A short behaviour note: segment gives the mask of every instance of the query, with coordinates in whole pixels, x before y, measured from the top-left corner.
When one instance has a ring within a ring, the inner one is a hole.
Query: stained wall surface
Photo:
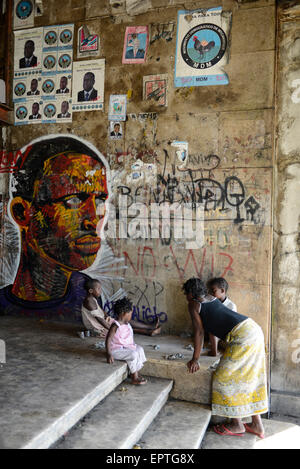
[[[72,123],[13,127],[7,149],[15,152],[33,139],[50,134],[68,134],[80,137],[91,143],[105,155],[112,172],[112,200],[117,206],[120,194],[127,194],[131,204],[142,202],[150,210],[150,203],[202,203],[204,208],[204,245],[198,249],[187,248],[185,239],[174,239],[174,233],[155,239],[116,238],[107,239],[115,257],[123,259],[111,269],[113,289],[124,288],[135,302],[134,318],[138,320],[154,321],[155,314],[159,316],[164,332],[174,333],[191,332],[191,325],[181,287],[183,282],[191,276],[199,276],[206,281],[213,276],[224,276],[230,284],[229,296],[237,304],[238,310],[256,320],[263,328],[267,343],[269,342],[271,303],[273,146],[275,31],[275,1],[262,0],[254,2],[216,1],[184,2],[152,0],[142,12],[135,8],[128,9],[125,2],[88,0],[82,8],[82,1],[66,0],[62,9],[61,2],[52,0],[44,4],[44,15],[35,18],[35,26],[75,22],[76,26],[87,25],[91,31],[100,35],[101,55],[106,61],[104,111],[74,113]],[[177,13],[179,9],[209,8],[222,5],[224,10],[233,12],[229,48],[229,62],[225,69],[229,79],[229,85],[173,88]],[[146,63],[138,65],[122,65],[122,52],[125,29],[128,25],[153,25],[174,22],[174,31],[168,41],[163,37],[155,38],[149,47]],[[113,142],[108,139],[108,104],[110,94],[128,94],[127,119],[124,125],[124,140]],[[162,108],[154,101],[142,101],[143,75],[168,74],[168,106]],[[172,144],[174,140],[187,141],[189,145],[189,158],[186,166],[180,170]],[[12,255],[1,266],[2,282],[16,271],[15,259],[18,245],[15,241]],[[145,169],[150,164],[153,171],[141,180],[134,180],[132,165],[141,159]],[[8,240],[10,226],[2,213],[1,232],[4,240]],[[7,183],[3,192],[4,207],[9,199]],[[131,212],[131,222],[138,214]]]
[[[300,377],[299,373],[300,353],[300,305],[299,301],[300,285],[299,227],[300,219],[300,207],[299,203],[300,187],[300,158],[299,154],[300,144],[299,124],[300,88],[299,74],[300,14],[299,3],[291,5],[283,4],[278,13],[279,22],[278,45],[278,83],[277,92],[278,108],[277,117],[278,133],[276,151],[275,203],[274,234],[273,287],[272,332],[272,372],[271,376],[272,404],[272,410],[292,415],[300,415]]]

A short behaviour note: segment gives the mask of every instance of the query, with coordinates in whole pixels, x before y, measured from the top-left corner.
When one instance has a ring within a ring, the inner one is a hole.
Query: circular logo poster
[[[186,64],[194,68],[208,68],[213,66],[221,60],[226,50],[227,44],[227,37],[223,30],[217,25],[209,23],[205,23],[193,27],[185,36],[182,41],[181,48],[181,55]]]

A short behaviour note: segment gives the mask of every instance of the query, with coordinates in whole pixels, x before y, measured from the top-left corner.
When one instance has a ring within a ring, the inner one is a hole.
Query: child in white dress
[[[207,283],[207,287],[210,294],[215,297],[219,299],[223,304],[225,306],[233,311],[237,312],[237,308],[235,304],[227,297],[227,293],[229,286],[227,281],[222,277],[216,277],[211,279]],[[209,336],[211,347],[210,356],[218,356],[218,347],[219,339],[211,334]]]
[[[146,359],[143,348],[134,342],[133,330],[130,324],[133,309],[132,304],[128,298],[124,298],[114,303],[114,315],[117,318],[111,326],[106,339],[106,346],[107,362],[111,364],[115,360],[125,360],[129,367],[132,384],[139,385],[146,384],[147,381],[138,374]]]

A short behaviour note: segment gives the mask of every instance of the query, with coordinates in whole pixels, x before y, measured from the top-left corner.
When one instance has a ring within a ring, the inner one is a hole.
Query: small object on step
[[[139,444],[135,444],[133,447],[133,449],[142,449],[142,448]]]
[[[82,339],[86,338],[85,337],[84,331],[79,331],[78,334],[78,336]]]
[[[91,331],[87,330],[85,332],[85,337],[90,337],[90,332]]]
[[[160,346],[158,345],[154,345],[150,344],[149,347],[151,347],[155,350],[159,350],[160,348]]]
[[[187,344],[189,345],[184,346],[184,349],[192,351],[194,351],[194,348],[192,344]]]
[[[123,386],[118,390],[121,392],[127,392],[128,389],[124,386]]]
[[[104,350],[105,348],[105,341],[99,341],[94,344],[94,345],[96,349],[100,349]]]
[[[172,353],[174,354],[165,355],[164,358],[168,360],[184,359],[184,355],[180,353]]]

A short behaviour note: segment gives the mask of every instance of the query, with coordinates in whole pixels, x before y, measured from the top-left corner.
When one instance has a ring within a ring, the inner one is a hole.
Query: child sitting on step
[[[129,368],[132,384],[137,385],[141,385],[146,384],[147,381],[138,374],[146,359],[143,348],[139,345],[135,344],[134,340],[133,331],[130,322],[132,316],[133,308],[131,301],[127,298],[123,298],[123,299],[116,301],[114,305],[114,314],[115,318],[114,322],[111,326],[106,339],[106,346],[107,362],[111,364],[116,360],[125,360]]]
[[[226,296],[229,286],[227,281],[222,277],[217,277],[210,279],[207,283],[208,293],[220,300],[223,304],[225,306],[233,311],[237,312],[237,308],[235,304]],[[210,356],[218,356],[218,349],[219,339],[213,335],[209,333],[209,338],[211,346]]]
[[[91,278],[87,280],[85,284],[85,288],[87,292],[87,296],[83,302],[81,310],[82,316],[82,321],[86,329],[91,331],[95,335],[100,337],[105,338],[108,332],[113,321],[113,319],[106,315],[100,306],[97,299],[100,297],[101,291],[101,285],[99,281]]]

